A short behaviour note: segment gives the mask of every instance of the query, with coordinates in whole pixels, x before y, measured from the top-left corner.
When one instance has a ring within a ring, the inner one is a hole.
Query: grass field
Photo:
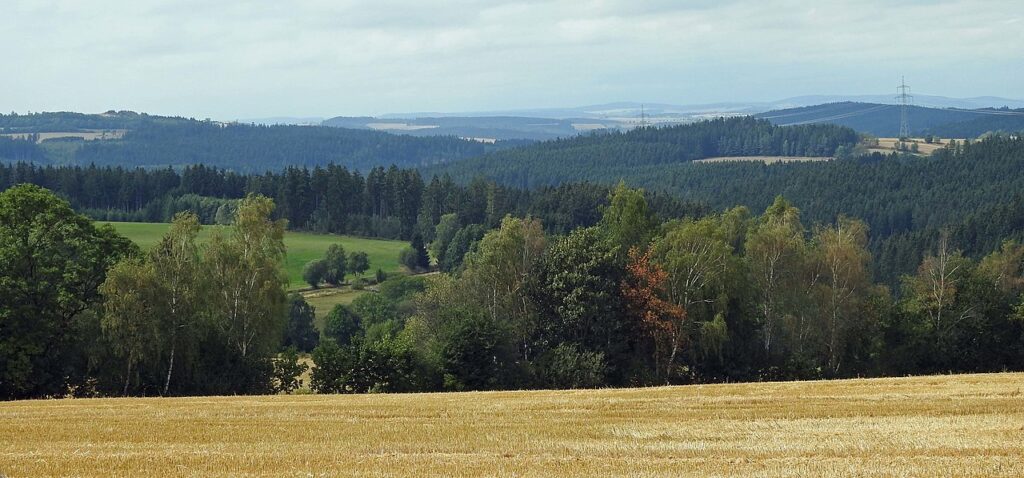
[[[987,374],[863,380],[717,385],[608,390],[339,396],[312,395],[249,397],[46,400],[0,403],[0,473],[9,476],[493,476],[734,476],[783,477],[1024,476],[1024,374]]]
[[[339,289],[323,289],[303,292],[302,294],[306,301],[314,307],[316,320],[315,324],[319,330],[322,330],[323,320],[326,315],[331,311],[336,304],[350,304],[354,299],[367,292],[366,290],[360,291],[346,287]]]
[[[727,157],[715,157],[696,160],[693,162],[700,163],[742,162],[762,162],[768,164],[794,162],[805,162],[828,161],[833,157],[812,157],[790,156],[729,156]]]
[[[362,251],[369,255],[371,269],[365,274],[372,275],[379,267],[389,274],[399,272],[398,256],[400,251],[407,243],[400,241],[361,238],[346,236],[297,232],[289,231],[285,236],[287,251],[285,265],[290,281],[290,287],[294,289],[305,287],[301,275],[303,266],[311,260],[323,257],[328,246],[335,243],[341,244],[347,252]],[[157,243],[169,228],[169,224],[161,223],[137,223],[111,222],[117,231],[130,239],[144,249],[148,249]],[[200,234],[200,242],[208,240],[211,234],[218,226],[204,226]]]

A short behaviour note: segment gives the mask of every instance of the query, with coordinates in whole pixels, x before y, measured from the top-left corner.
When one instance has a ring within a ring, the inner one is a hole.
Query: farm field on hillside
[[[326,250],[331,244],[340,243],[347,252],[362,251],[369,255],[371,269],[364,274],[369,277],[379,268],[388,273],[399,273],[398,255],[401,249],[406,246],[406,242],[386,240],[361,238],[346,236],[288,231],[285,235],[285,242],[287,249],[285,265],[290,281],[290,287],[295,290],[306,286],[302,279],[302,268],[309,261],[323,257]],[[145,250],[156,244],[169,228],[169,224],[161,223],[137,223],[111,222],[117,231],[133,241]],[[201,242],[207,240],[215,229],[222,226],[203,226],[199,236]]]
[[[763,162],[767,164],[791,162],[805,162],[828,161],[834,158],[829,157],[812,157],[790,156],[729,156],[727,157],[717,157],[695,160],[696,163],[709,163],[732,162],[742,161],[747,162]]]
[[[826,476],[1024,476],[1024,374],[995,374],[857,380],[685,386],[641,389],[384,395],[94,399],[43,400],[0,403],[0,473],[9,476],[385,476]]]
[[[908,145],[917,143],[919,154],[927,155],[939,149],[946,147],[950,141],[949,139],[936,139],[931,143],[926,143],[923,138],[912,138],[907,141]],[[897,150],[896,146],[900,142],[899,138],[878,138],[878,145],[867,148],[869,152],[878,152],[887,154]]]

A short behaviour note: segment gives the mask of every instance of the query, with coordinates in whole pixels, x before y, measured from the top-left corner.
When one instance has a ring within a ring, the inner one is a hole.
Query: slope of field
[[[960,476],[1024,476],[1024,373],[860,380],[719,385],[607,390],[386,395],[44,400],[0,403],[0,473],[9,476],[522,476]]]
[[[767,164],[795,162],[803,162],[826,161],[832,160],[832,157],[808,157],[786,156],[724,156],[695,160],[694,163],[712,163],[735,162],[759,162]]]
[[[290,288],[300,288],[306,285],[302,279],[302,269],[305,264],[313,259],[322,258],[330,244],[341,244],[347,252],[362,251],[369,255],[371,269],[366,274],[371,274],[379,268],[388,273],[399,273],[398,254],[407,243],[400,241],[361,238],[346,236],[288,231],[285,236],[285,243],[287,250],[285,265],[290,281]],[[156,244],[169,228],[169,224],[159,223],[137,223],[111,222],[115,229],[145,250]],[[206,241],[218,226],[204,226],[200,233],[200,242]]]

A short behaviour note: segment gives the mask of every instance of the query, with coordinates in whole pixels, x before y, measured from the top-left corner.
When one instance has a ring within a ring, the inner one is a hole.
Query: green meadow
[[[291,289],[299,289],[307,286],[302,279],[302,270],[304,265],[311,260],[322,257],[330,244],[340,244],[347,252],[362,251],[368,254],[370,261],[370,269],[365,274],[368,278],[379,268],[390,274],[399,272],[401,268],[398,262],[399,251],[408,244],[402,241],[360,238],[348,236],[287,231],[285,235],[285,244],[287,248],[285,267],[289,277]],[[168,230],[170,224],[162,223],[145,223],[109,222],[117,231],[137,244],[141,249],[146,250],[155,245]],[[200,243],[207,241],[215,230],[227,226],[203,226],[199,236]]]

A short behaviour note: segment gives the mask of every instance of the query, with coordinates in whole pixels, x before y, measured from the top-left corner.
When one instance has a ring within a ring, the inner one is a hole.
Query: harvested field
[[[748,476],[771,477],[1024,476],[1024,374],[994,374],[835,381],[769,383],[602,390],[339,396],[310,395],[247,397],[44,400],[0,403],[0,473],[10,476],[529,476]]]
[[[701,159],[693,162],[700,163],[738,162],[739,161],[753,162],[751,161],[763,162],[767,164],[791,162],[805,162],[828,161],[834,158],[830,157],[810,157],[788,156],[731,156],[727,157],[717,157]]]

